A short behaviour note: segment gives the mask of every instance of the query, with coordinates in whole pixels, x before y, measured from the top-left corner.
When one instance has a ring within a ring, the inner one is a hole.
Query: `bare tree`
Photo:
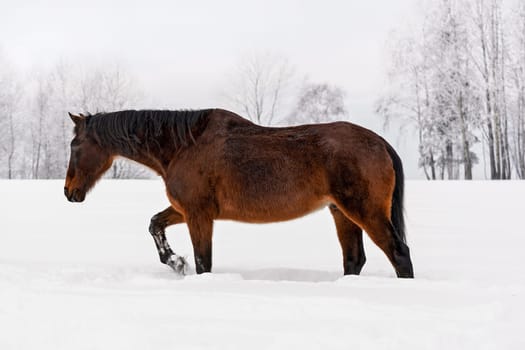
[[[93,113],[114,111],[126,108],[132,108],[140,101],[142,94],[137,87],[133,77],[124,69],[120,65],[116,64],[111,66],[101,67],[85,71],[79,78],[78,106],[86,113]]]
[[[50,84],[52,84],[54,113],[53,120],[57,127],[58,132],[57,137],[60,148],[58,151],[59,161],[64,169],[67,167],[69,158],[68,155],[69,143],[72,135],[71,130],[71,124],[69,118],[63,117],[71,110],[75,109],[76,89],[76,83],[73,67],[65,62],[59,62],[50,73]]]
[[[40,76],[37,80],[36,92],[34,98],[34,115],[36,120],[31,125],[31,133],[32,149],[31,160],[32,167],[31,175],[34,180],[42,177],[45,178],[49,176],[49,174],[42,174],[41,165],[41,161],[44,157],[45,150],[47,149],[46,131],[47,121],[50,109],[51,91],[51,87],[48,81],[44,77]]]
[[[400,121],[402,129],[405,125],[414,125],[418,135],[419,149],[419,165],[423,170],[427,179],[437,180],[437,163],[436,159],[438,146],[434,144],[432,136],[434,132],[428,119],[431,112],[429,65],[430,58],[422,43],[427,41],[428,32],[423,30],[421,34],[421,38],[392,36],[390,43],[392,44],[390,48],[391,60],[388,72],[388,88],[383,97],[378,100],[375,111],[384,118],[384,127],[388,128],[392,120]]]
[[[67,115],[67,111],[93,113],[131,108],[136,104],[141,95],[130,75],[118,66],[81,70],[61,62],[48,71],[43,71],[36,75],[34,91],[30,99],[32,103],[31,120],[30,126],[31,134],[27,142],[32,145],[30,152],[31,166],[31,177],[36,178],[64,178],[69,156],[69,143],[71,139],[73,127]],[[148,171],[128,161],[116,160],[112,171],[108,173],[115,178],[142,178],[151,176]]]
[[[293,80],[295,73],[293,68],[284,57],[267,53],[257,53],[243,60],[237,68],[231,90],[227,94],[233,108],[253,121],[259,124],[270,125],[276,122],[279,115],[282,115],[282,109],[290,95]]]
[[[81,110],[87,113],[109,112],[134,107],[142,97],[142,93],[138,90],[132,76],[128,73],[119,65],[115,65],[108,68],[89,71],[79,80],[79,96],[78,104]],[[116,159],[107,175],[112,178],[146,178],[151,176],[151,172],[143,167],[125,159]]]
[[[320,123],[346,119],[349,115],[345,105],[345,94],[342,88],[324,83],[325,84],[316,84],[310,83],[303,86],[294,109],[287,119],[293,123],[306,123],[304,122]]]
[[[15,156],[17,149],[17,123],[15,116],[18,110],[21,96],[20,86],[15,79],[13,72],[9,70],[8,65],[4,62],[0,62],[0,153],[0,159],[5,159],[7,173],[4,175],[11,180],[15,175]]]
[[[49,70],[42,70],[36,74],[32,100],[31,122],[30,124],[32,149],[31,147],[32,178],[64,178],[69,156],[69,144],[72,134],[71,124],[67,117],[67,110],[75,110],[76,78],[74,69],[66,64],[60,63]]]

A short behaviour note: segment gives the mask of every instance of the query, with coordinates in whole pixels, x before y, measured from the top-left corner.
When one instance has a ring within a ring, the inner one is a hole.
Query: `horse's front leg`
[[[150,222],[149,231],[153,238],[157,248],[160,260],[164,264],[168,265],[176,272],[182,275],[186,274],[188,265],[184,258],[174,253],[168,243],[165,234],[165,230],[168,226],[184,222],[184,219],[182,215],[176,211],[171,206],[163,211],[158,213],[152,217]]]
[[[193,246],[196,270],[197,274],[201,274],[207,272],[211,272],[212,264],[212,244],[213,220],[209,215],[198,214],[198,215],[189,215],[187,222]]]

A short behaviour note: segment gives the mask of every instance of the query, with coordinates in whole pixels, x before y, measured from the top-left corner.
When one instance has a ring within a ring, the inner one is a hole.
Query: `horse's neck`
[[[178,152],[177,146],[171,142],[170,143],[173,133],[167,132],[158,138],[155,142],[151,142],[151,140],[140,140],[140,135],[135,135],[134,140],[139,143],[133,147],[123,149],[117,145],[113,145],[113,148],[117,156],[120,156],[137,162],[151,169],[160,175],[165,177],[170,163]]]
[[[141,164],[149,168],[154,171],[159,175],[164,177],[165,173],[166,173],[167,167],[164,163],[160,154],[159,155],[149,152],[141,151],[136,154],[127,154],[117,153],[117,155],[131,160]]]

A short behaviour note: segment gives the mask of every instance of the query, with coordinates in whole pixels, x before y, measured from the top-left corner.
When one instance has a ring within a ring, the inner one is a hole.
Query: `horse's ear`
[[[69,115],[73,122],[77,125],[85,121],[86,117],[85,116],[81,114],[77,115],[71,114],[73,113],[68,112]]]

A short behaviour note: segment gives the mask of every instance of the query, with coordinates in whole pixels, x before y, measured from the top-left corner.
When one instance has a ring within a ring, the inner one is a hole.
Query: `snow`
[[[216,222],[214,239],[214,274],[195,275],[190,242],[186,227],[179,225],[168,229],[168,238],[176,254],[188,257],[191,267],[190,275],[181,278],[159,262],[154,243],[147,231],[150,217],[168,205],[161,181],[120,181],[104,180],[88,196],[84,204],[71,204],[63,196],[63,181],[0,181],[0,349],[142,349],[165,348],[194,349],[421,349],[524,349],[525,277],[523,219],[524,182],[407,182],[407,200],[408,238],[412,253],[416,276],[414,280],[398,280],[382,252],[367,239],[365,245],[368,259],[361,276],[343,277],[340,251],[330,214],[326,209],[292,222],[263,225]]]

